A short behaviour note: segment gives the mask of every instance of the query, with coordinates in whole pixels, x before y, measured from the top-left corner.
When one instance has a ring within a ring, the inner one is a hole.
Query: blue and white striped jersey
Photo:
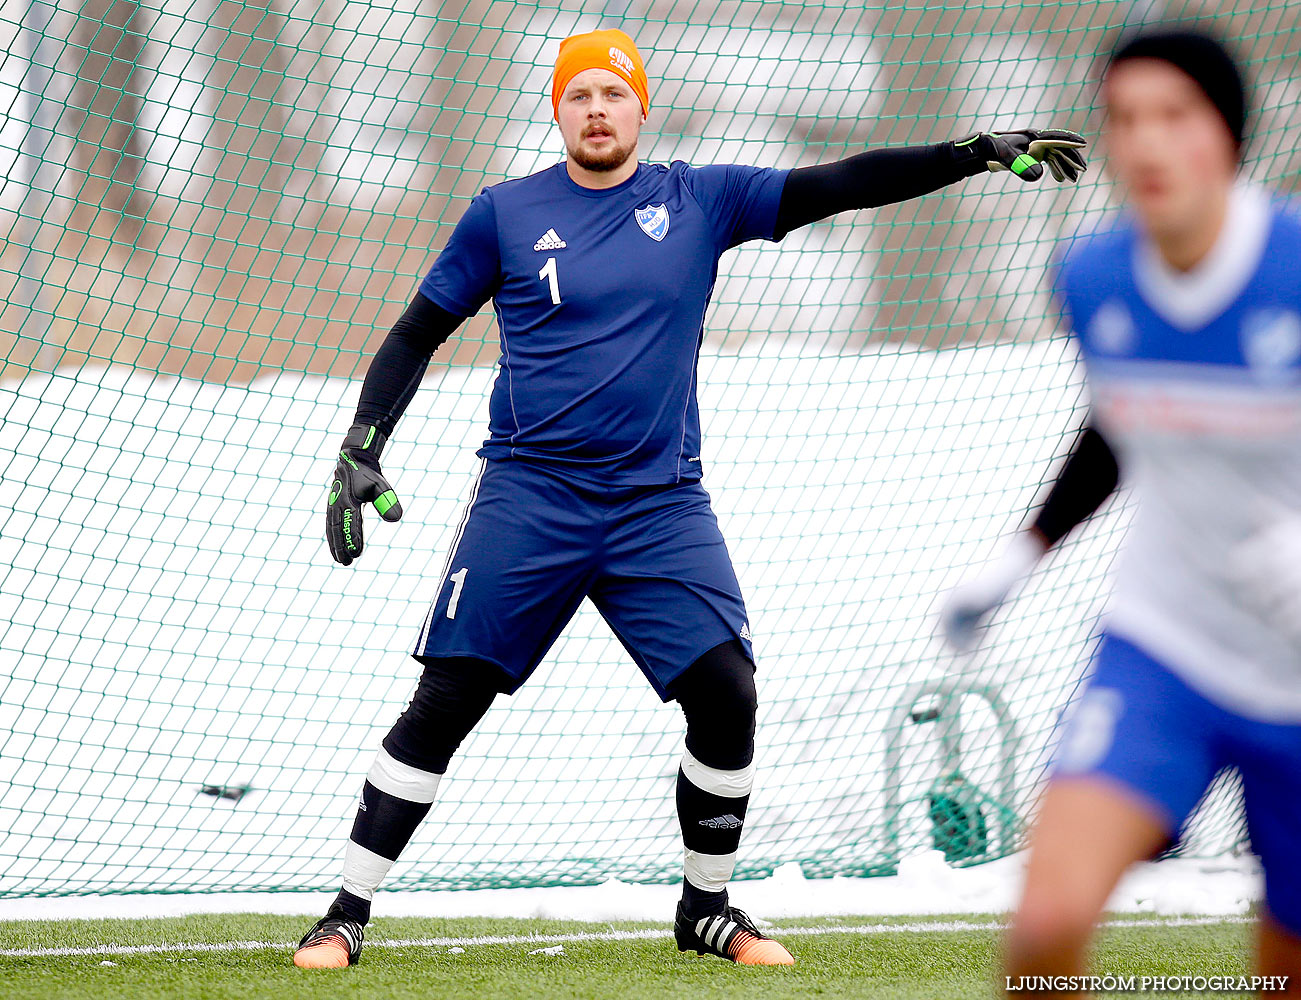
[[[1237,713],[1270,721],[1301,721],[1301,649],[1255,614],[1226,573],[1237,544],[1278,517],[1301,516],[1301,216],[1260,188],[1243,184],[1234,189],[1224,229],[1209,255],[1189,273],[1171,270],[1134,224],[1072,241],[1057,275],[1057,293],[1084,358],[1096,425],[1111,446],[1136,502],[1134,521],[1115,575],[1107,628],[1143,647],[1211,699]]]

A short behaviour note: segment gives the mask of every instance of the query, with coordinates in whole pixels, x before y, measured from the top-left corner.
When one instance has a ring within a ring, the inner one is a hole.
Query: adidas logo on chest
[[[549,251],[567,248],[567,244],[556,232],[554,228],[549,228],[535,243],[532,248],[536,251]]]

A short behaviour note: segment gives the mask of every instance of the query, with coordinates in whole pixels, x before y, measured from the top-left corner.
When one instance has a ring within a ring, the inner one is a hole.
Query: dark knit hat
[[[1244,142],[1248,110],[1243,76],[1234,58],[1222,42],[1201,30],[1179,25],[1156,25],[1122,36],[1107,65],[1107,71],[1120,62],[1135,59],[1157,59],[1171,64],[1196,82],[1224,119],[1240,152]]]

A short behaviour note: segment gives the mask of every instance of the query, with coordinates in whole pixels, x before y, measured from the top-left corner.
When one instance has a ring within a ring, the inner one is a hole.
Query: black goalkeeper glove
[[[362,504],[368,502],[373,504],[380,515],[385,521],[396,522],[402,517],[402,508],[395,493],[380,471],[379,458],[388,437],[372,426],[358,423],[352,426],[345,437],[329,492],[326,516],[326,536],[331,554],[336,561],[347,566],[363,552]]]
[[[1043,164],[1047,165],[1056,181],[1075,181],[1087,168],[1086,161],[1080,152],[1087,144],[1083,136],[1071,131],[1058,129],[1021,129],[1007,132],[976,133],[953,143],[957,150],[984,162],[989,171],[1009,170],[1025,181],[1038,181],[1043,173]]]

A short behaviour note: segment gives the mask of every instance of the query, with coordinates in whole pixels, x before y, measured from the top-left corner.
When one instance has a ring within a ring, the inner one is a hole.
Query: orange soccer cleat
[[[361,924],[344,916],[342,912],[332,907],[329,912],[308,931],[301,941],[293,957],[294,964],[301,968],[345,968],[358,962],[364,934]]]
[[[712,954],[745,965],[794,965],[795,960],[788,950],[778,942],[762,934],[747,915],[739,909],[729,906],[720,914],[690,920],[679,904],[675,921],[675,937],[680,951],[695,950],[699,955]]]

